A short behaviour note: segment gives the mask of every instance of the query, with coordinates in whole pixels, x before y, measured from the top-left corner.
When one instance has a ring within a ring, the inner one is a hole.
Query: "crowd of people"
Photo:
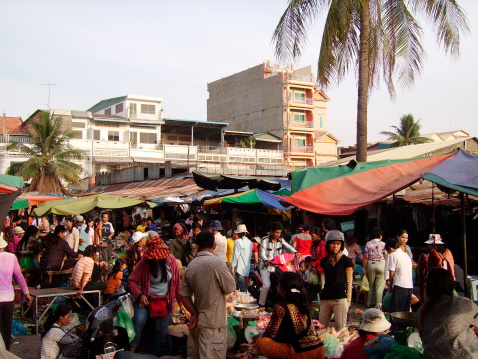
[[[333,219],[324,217],[320,227],[300,225],[294,235],[286,236],[281,222],[269,223],[267,235],[260,237],[251,235],[244,223],[227,230],[219,220],[206,220],[199,215],[194,214],[166,228],[158,226],[152,218],[134,214],[127,208],[122,213],[122,229],[128,238],[128,249],[122,258],[113,258],[113,242],[116,232],[107,212],[97,219],[80,215],[53,218],[51,226],[47,218],[30,218],[23,216],[7,218],[0,242],[0,315],[0,328],[7,350],[10,346],[13,305],[12,277],[18,283],[28,304],[32,301],[21,268],[45,271],[60,271],[72,269],[71,283],[79,297],[88,290],[101,290],[106,301],[128,290],[134,299],[133,325],[136,333],[131,343],[132,352],[138,348],[148,322],[148,351],[159,357],[166,354],[168,325],[176,303],[180,307],[189,327],[188,358],[225,358],[227,338],[226,295],[236,290],[247,293],[255,272],[261,284],[257,297],[260,308],[272,312],[271,321],[263,334],[255,338],[258,350],[267,358],[325,358],[325,352],[312,321],[311,312],[312,304],[320,298],[319,325],[327,327],[333,324],[338,332],[345,327],[351,302],[355,267],[360,263],[371,287],[358,338],[347,347],[341,358],[366,358],[367,343],[372,339],[389,340],[388,331],[392,334],[401,328],[386,320],[381,309],[385,292],[391,292],[390,312],[408,312],[414,302],[412,270],[416,261],[423,305],[417,314],[426,358],[439,358],[456,349],[464,359],[478,356],[478,341],[470,328],[477,325],[478,307],[468,299],[454,296],[454,258],[438,234],[431,234],[427,244],[430,249],[414,262],[406,230],[400,230],[395,237],[384,241],[384,231],[377,227],[372,229],[364,247],[359,246],[353,234],[339,232]],[[71,307],[60,306],[50,317],[42,337],[42,357],[49,358],[54,344],[71,318]],[[439,338],[445,340],[439,349],[435,343]]]

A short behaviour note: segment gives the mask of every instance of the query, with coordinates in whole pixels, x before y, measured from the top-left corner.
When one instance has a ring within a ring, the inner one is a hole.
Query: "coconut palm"
[[[290,0],[274,32],[273,38],[276,56],[283,61],[299,58],[307,38],[307,26],[323,11],[328,10],[323,34],[318,64],[318,84],[325,88],[333,83],[339,83],[351,67],[356,71],[358,86],[357,117],[357,161],[365,163],[367,152],[367,118],[368,98],[371,89],[376,86],[380,76],[384,79],[391,97],[394,98],[394,84],[393,77],[397,74],[399,83],[404,86],[411,86],[422,68],[425,53],[421,43],[422,30],[414,16],[423,15],[432,25],[436,31],[438,41],[446,52],[456,57],[459,53],[460,34],[468,31],[467,19],[455,0]]]
[[[395,129],[395,132],[384,131],[380,132],[380,134],[388,136],[390,140],[396,141],[389,146],[392,147],[405,146],[413,144],[418,144],[423,143],[434,142],[434,140],[430,138],[420,136],[420,131],[421,125],[419,124],[420,120],[415,121],[411,114],[407,114],[400,117],[400,127],[394,126],[390,126]]]
[[[72,148],[68,141],[76,135],[70,130],[62,131],[62,118],[50,115],[46,112],[40,112],[39,118],[31,120],[27,127],[30,136],[31,144],[28,145],[16,142],[11,142],[7,147],[8,150],[15,150],[25,155],[29,159],[23,162],[12,163],[6,171],[7,174],[21,176],[25,178],[31,178],[30,191],[37,191],[41,193],[58,193],[69,194],[61,181],[81,186],[79,176],[83,170],[81,166],[71,161],[74,160],[81,160],[84,156],[84,151]]]

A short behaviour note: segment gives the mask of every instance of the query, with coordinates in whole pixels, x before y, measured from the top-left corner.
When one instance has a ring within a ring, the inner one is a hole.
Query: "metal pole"
[[[465,297],[469,296],[467,283],[468,277],[467,255],[466,232],[466,224],[465,201],[465,194],[461,192],[460,191],[461,209],[461,229],[463,245],[464,265],[464,293]]]

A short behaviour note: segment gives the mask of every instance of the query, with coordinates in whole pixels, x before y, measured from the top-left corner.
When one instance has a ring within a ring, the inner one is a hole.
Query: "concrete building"
[[[267,61],[262,64],[218,80],[208,84],[209,98],[207,104],[207,117],[208,121],[229,123],[228,130],[234,131],[251,132],[257,134],[268,133],[282,140],[281,148],[284,152],[284,163],[297,169],[337,159],[337,145],[340,141],[327,131],[327,108],[328,96],[316,86],[313,73],[310,66],[295,70],[292,66],[282,68]]]

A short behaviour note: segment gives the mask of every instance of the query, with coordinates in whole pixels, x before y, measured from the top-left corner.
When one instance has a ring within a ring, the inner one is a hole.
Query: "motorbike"
[[[270,261],[271,265],[275,267],[275,271],[270,274],[271,286],[268,293],[265,306],[273,308],[276,303],[280,298],[279,294],[277,292],[277,288],[280,275],[285,272],[297,272],[299,262],[295,255],[286,253],[275,257],[274,259]],[[255,264],[252,271],[253,275],[252,281],[248,288],[249,293],[257,300],[259,300],[260,290],[263,285],[259,267],[259,265]]]
[[[115,299],[104,305],[101,305],[93,310],[88,317],[86,323],[75,327],[66,333],[62,339],[58,342],[62,356],[66,358],[77,358],[94,359],[98,355],[110,353],[120,350],[130,350],[128,335],[126,329],[114,325],[114,319],[117,315],[118,311],[122,306],[122,301],[126,300],[130,295],[128,292],[120,295]]]

